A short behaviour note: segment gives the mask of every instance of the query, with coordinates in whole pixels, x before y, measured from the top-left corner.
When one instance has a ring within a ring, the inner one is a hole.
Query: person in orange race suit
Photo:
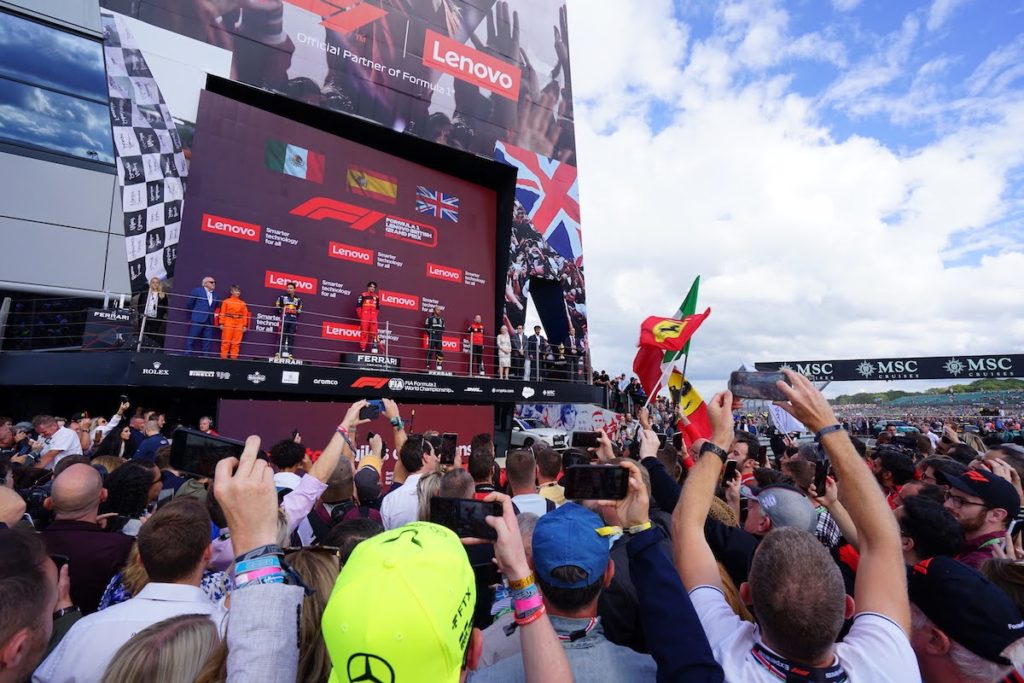
[[[250,321],[250,315],[247,305],[240,297],[241,291],[239,285],[231,285],[230,290],[230,297],[223,301],[215,313],[215,324],[221,328],[221,358],[228,358],[237,359],[244,331],[248,328]]]

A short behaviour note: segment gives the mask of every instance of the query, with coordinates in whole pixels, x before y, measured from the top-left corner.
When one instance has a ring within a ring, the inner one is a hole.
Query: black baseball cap
[[[1012,664],[1002,653],[1014,642],[1024,637],[1024,618],[1011,598],[1001,589],[971,567],[949,557],[938,556],[921,561],[908,569],[908,585],[910,601],[950,638],[977,655],[990,661],[1006,665]]]
[[[958,476],[936,471],[936,479],[938,483],[948,485],[957,490],[962,491],[982,499],[986,505],[992,508],[1001,508],[1007,511],[1009,517],[1015,516],[1021,505],[1020,497],[1011,483],[988,470],[983,468],[967,470]]]

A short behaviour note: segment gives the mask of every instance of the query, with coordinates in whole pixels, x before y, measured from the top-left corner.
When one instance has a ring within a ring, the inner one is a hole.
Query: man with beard
[[[885,446],[874,451],[871,460],[871,468],[884,492],[890,508],[894,509],[899,506],[899,492],[903,485],[915,477],[915,468],[912,457],[904,451],[895,447]]]
[[[983,468],[969,469],[960,476],[956,476],[939,473],[937,477],[938,482],[949,487],[945,495],[945,508],[957,519],[964,531],[965,541],[956,559],[977,570],[984,561],[994,556],[996,548],[1004,537],[1009,523],[1017,513],[1021,504],[1020,496],[1010,482]]]

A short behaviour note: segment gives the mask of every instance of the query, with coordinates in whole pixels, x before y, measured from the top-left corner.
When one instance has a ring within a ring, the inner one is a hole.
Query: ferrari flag
[[[653,316],[649,317],[642,323],[639,343],[640,347],[651,347],[667,351],[680,351],[684,348],[691,337],[710,314],[710,307],[704,313],[691,315],[678,319]]]

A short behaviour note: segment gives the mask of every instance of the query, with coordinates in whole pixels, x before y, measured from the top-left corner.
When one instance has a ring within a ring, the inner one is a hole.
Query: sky
[[[704,395],[722,389],[729,373],[743,362],[1022,352],[1024,329],[1024,5],[1006,0],[791,0],[687,0],[568,0],[588,308],[594,367],[614,373],[630,370],[641,320],[649,315],[672,315],[697,274],[702,278],[699,306],[713,311],[695,338],[686,373]],[[895,389],[922,390],[942,382],[836,382],[827,394]]]

